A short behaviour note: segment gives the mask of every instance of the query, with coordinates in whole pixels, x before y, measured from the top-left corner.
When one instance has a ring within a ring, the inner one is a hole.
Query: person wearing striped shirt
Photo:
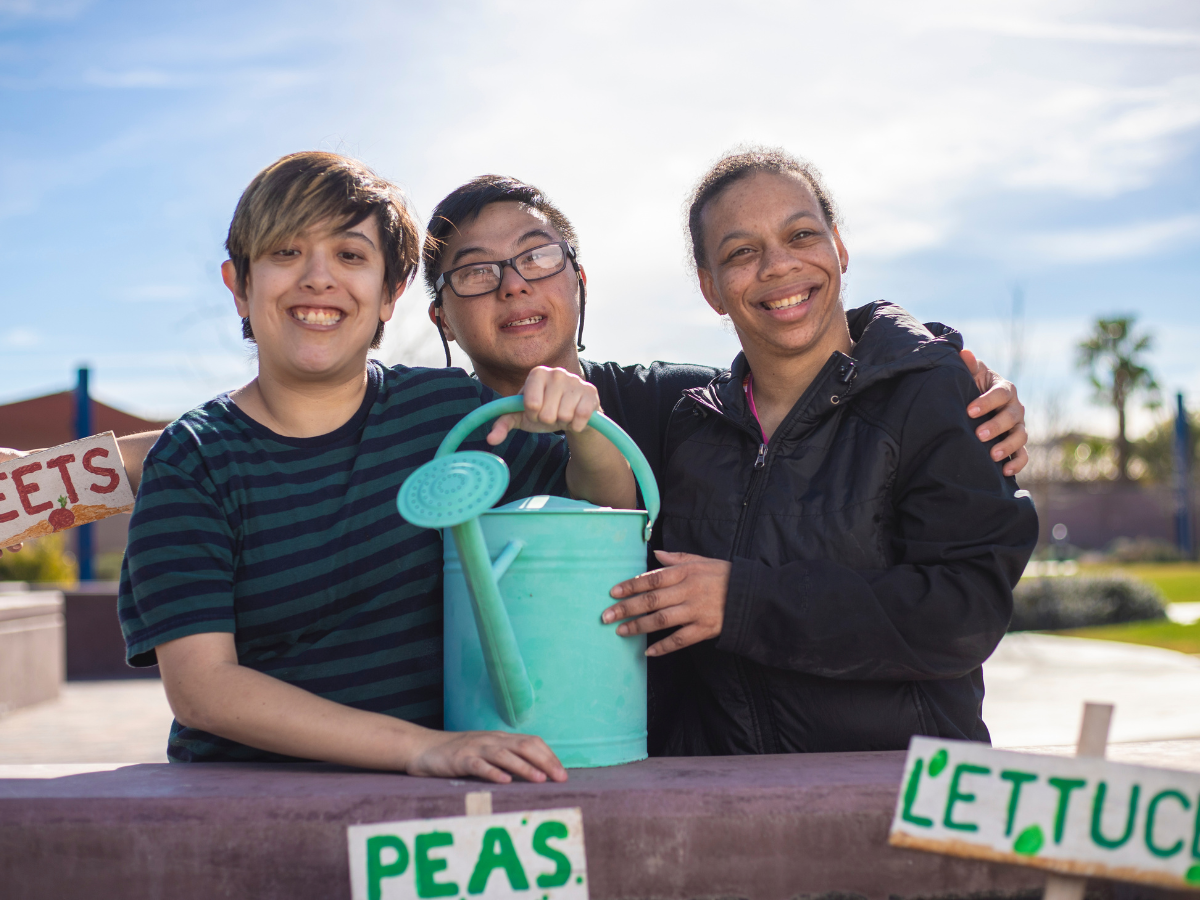
[[[259,174],[242,195],[231,223],[222,273],[259,360],[256,379],[185,414],[165,430],[146,457],[121,578],[119,609],[131,665],[158,664],[175,717],[167,752],[173,761],[322,761],[427,775],[564,780],[567,774],[548,747],[537,737],[486,732],[446,733],[441,728],[441,550],[439,533],[404,523],[395,510],[396,491],[410,471],[430,459],[448,428],[497,394],[459,369],[387,368],[367,358],[414,273],[418,257],[417,228],[398,189],[355,161],[327,152],[286,156]],[[513,474],[507,499],[547,492],[567,492],[607,506],[632,507],[636,490],[627,464],[614,447],[585,424],[599,406],[596,388],[565,370],[537,366],[524,381],[525,412],[504,417],[464,445],[501,454]]]

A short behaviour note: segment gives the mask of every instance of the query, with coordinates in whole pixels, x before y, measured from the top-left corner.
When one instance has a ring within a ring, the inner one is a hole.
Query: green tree
[[[1126,416],[1128,403],[1138,394],[1144,395],[1152,406],[1157,404],[1158,385],[1144,358],[1152,349],[1152,337],[1148,334],[1134,334],[1135,316],[1097,319],[1090,336],[1078,345],[1078,366],[1086,371],[1098,402],[1109,404],[1117,411],[1118,431],[1116,439],[1118,480],[1128,483],[1131,446],[1126,435]]]

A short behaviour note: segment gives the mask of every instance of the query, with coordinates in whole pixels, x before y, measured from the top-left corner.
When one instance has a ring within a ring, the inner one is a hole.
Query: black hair
[[[563,212],[536,187],[511,177],[489,174],[480,176],[458,187],[439,202],[434,209],[428,224],[422,254],[425,282],[436,307],[440,309],[442,301],[436,286],[449,238],[460,229],[474,221],[486,206],[499,202],[518,202],[540,212],[572,249],[569,257],[574,270],[579,273],[577,236],[574,228]],[[579,276],[580,302],[577,348],[584,351],[582,336],[584,324],[586,287]],[[451,364],[450,352],[441,323],[439,311],[437,325],[445,351],[447,367]]]

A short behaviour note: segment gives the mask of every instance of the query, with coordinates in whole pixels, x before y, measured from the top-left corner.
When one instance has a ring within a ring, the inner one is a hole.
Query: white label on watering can
[[[588,889],[581,809],[574,808],[480,816],[456,817],[350,826],[348,832],[352,900],[403,900],[444,898],[456,900],[514,898],[529,900],[588,900]]]
[[[1200,887],[1200,774],[1114,763],[1098,758],[1058,757],[997,750],[978,743],[915,737],[911,741],[889,840],[892,845],[1035,867],[1070,875],[1094,876],[1174,887]]]

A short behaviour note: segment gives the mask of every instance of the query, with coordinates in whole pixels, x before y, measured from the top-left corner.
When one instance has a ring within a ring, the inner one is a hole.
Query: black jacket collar
[[[855,343],[850,356],[837,351],[832,355],[781,425],[776,435],[784,439],[797,436],[867,387],[909,372],[925,370],[938,365],[955,364],[963,342],[958,332],[937,323],[923,325],[898,305],[882,300],[846,312],[850,334]],[[739,351],[729,370],[721,373],[708,386],[687,390],[685,394],[701,406],[719,414],[740,428],[757,436],[761,433],[748,404],[742,385],[749,369],[745,354]]]

